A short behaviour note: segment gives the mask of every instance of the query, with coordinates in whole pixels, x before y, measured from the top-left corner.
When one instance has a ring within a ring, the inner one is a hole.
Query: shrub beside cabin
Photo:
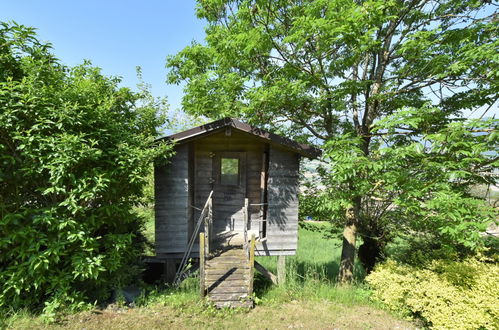
[[[167,165],[155,167],[155,194],[156,256],[160,259],[180,260],[188,250],[188,243],[192,237],[194,244],[187,257],[199,258],[199,239],[195,233],[201,211],[211,193],[211,238],[218,244],[238,245],[243,243],[245,222],[249,238],[253,233],[256,238],[255,255],[265,256],[288,255],[295,255],[297,247],[298,233],[298,202],[300,157],[314,158],[321,154],[317,149],[251,126],[234,119],[226,118],[163,138],[175,142],[175,154]],[[248,212],[245,220],[245,202]],[[205,229],[201,225],[200,232]]]

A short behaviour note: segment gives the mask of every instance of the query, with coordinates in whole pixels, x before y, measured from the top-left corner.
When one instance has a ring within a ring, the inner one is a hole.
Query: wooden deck
[[[251,298],[250,285],[252,273],[242,246],[228,246],[213,253],[215,254],[207,260],[205,268],[205,279],[206,297],[218,307],[253,307],[253,301]]]
[[[254,255],[255,239],[253,234],[250,245],[244,243],[243,236],[228,232],[217,235],[213,241],[211,247],[211,252],[206,256],[201,252],[200,265],[200,281],[201,295],[206,297],[210,301],[217,307],[245,307],[250,308],[254,306],[252,295],[253,291],[254,261]],[[200,244],[204,246],[204,234],[200,234]]]

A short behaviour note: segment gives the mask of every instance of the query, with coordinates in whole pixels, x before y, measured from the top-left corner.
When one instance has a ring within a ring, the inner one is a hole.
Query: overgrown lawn
[[[10,328],[68,328],[72,329],[131,328],[167,328],[171,329],[192,328],[202,329],[245,328],[253,329],[268,328],[278,329],[285,328],[337,328],[360,329],[415,328],[413,324],[403,320],[383,310],[369,299],[370,292],[362,283],[364,273],[360,265],[355,265],[356,283],[348,288],[335,285],[341,248],[340,241],[331,233],[332,229],[329,223],[306,222],[299,228],[299,248],[296,256],[288,256],[286,266],[287,280],[283,286],[274,286],[256,271],[255,288],[256,309],[246,310],[215,309],[199,299],[198,278],[190,278],[183,282],[179,289],[164,287],[147,287],[147,293],[136,302],[134,309],[118,304],[73,314],[61,315],[54,324],[46,324],[41,316],[33,316],[25,312],[19,312],[3,320],[3,326]],[[271,271],[276,272],[277,257],[257,257],[257,261]]]

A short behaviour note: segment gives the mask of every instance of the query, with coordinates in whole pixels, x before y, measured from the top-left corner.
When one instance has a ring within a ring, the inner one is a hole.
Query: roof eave
[[[320,150],[312,146],[306,144],[302,144],[288,138],[257,128],[253,127],[234,118],[224,118],[219,120],[196,127],[158,139],[156,140],[167,140],[174,141],[177,143],[185,143],[187,142],[226,127],[232,127],[238,130],[252,135],[266,142],[284,147],[301,155],[311,159],[320,157],[322,153]]]

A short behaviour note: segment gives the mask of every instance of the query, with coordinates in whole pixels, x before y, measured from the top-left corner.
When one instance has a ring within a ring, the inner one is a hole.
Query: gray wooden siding
[[[170,163],[165,166],[155,167],[155,242],[157,254],[176,253],[184,252],[187,244],[189,208],[189,183],[188,176],[189,168],[188,164],[189,156],[189,148],[188,143],[175,147],[176,153],[170,160]]]
[[[296,251],[298,239],[298,207],[299,173],[299,155],[295,153],[291,152],[271,146],[269,152],[269,164],[267,186],[268,209],[267,212],[267,241],[257,245],[256,255],[294,255]]]
[[[219,132],[196,141],[195,154],[195,203],[196,207],[201,208],[213,187],[212,181],[215,177],[213,170],[213,161],[212,154],[219,152],[246,152],[245,174],[246,178],[246,197],[248,197],[250,204],[256,204],[260,203],[260,180],[262,161],[262,155],[265,148],[265,144],[258,141],[254,138],[242,133],[232,130],[231,136],[226,136],[224,131]],[[238,232],[242,232],[242,227],[243,221],[242,210],[235,210],[234,208],[233,213],[232,228]],[[250,209],[251,220],[259,220],[259,206],[253,206]],[[258,230],[259,222],[253,222],[251,228]],[[214,223],[214,227],[219,229],[222,227]],[[224,197],[218,196],[214,196],[215,199]],[[200,212],[196,212],[197,217]],[[214,218],[215,222],[219,220]]]
[[[297,246],[298,219],[299,154],[268,145],[247,134],[233,130],[231,136],[226,136],[224,130],[188,143],[175,146],[176,153],[168,165],[155,168],[156,251],[157,256],[172,257],[181,257],[199,215],[199,211],[194,210],[190,205],[202,208],[213,186],[213,153],[222,152],[244,152],[246,156],[245,174],[246,178],[246,196],[251,204],[261,204],[261,175],[264,152],[268,152],[267,197],[268,207],[266,215],[267,219],[266,240],[256,246],[256,255],[295,255]],[[260,206],[251,206],[250,210],[251,220],[251,229],[257,232],[259,228]],[[235,222],[234,227],[235,231],[242,231],[242,213],[238,211],[234,213]],[[199,248],[196,242],[191,256],[195,257]]]

